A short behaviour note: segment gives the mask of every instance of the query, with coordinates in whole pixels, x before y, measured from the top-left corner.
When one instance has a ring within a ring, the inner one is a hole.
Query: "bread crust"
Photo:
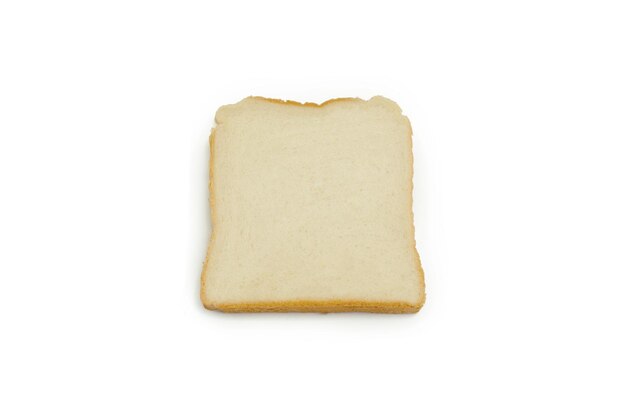
[[[211,310],[209,301],[206,296],[206,276],[215,239],[216,231],[216,211],[215,196],[213,184],[214,172],[214,165],[215,161],[214,154],[214,141],[216,128],[212,128],[209,138],[210,159],[209,166],[209,200],[211,223],[211,235],[201,275],[201,300],[205,308]]]
[[[215,159],[214,154],[216,129],[212,128],[209,140],[210,151],[209,172],[209,197],[211,216],[211,236],[201,276],[201,300],[205,309],[230,313],[292,312],[314,312],[323,313],[346,312],[358,312],[396,314],[416,313],[423,307],[426,298],[424,274],[414,236],[412,248],[418,272],[418,284],[420,288],[420,297],[415,304],[398,302],[382,301],[347,300],[303,300],[264,302],[225,303],[212,303],[206,296],[206,276],[217,229],[215,196],[213,184]],[[277,104],[304,107],[321,107],[340,101],[364,101],[358,98],[336,98],[325,101],[321,104],[308,102],[302,103],[294,101],[254,96],[247,97]],[[408,118],[410,133],[408,140],[411,146],[410,153],[411,164],[409,178],[411,186],[410,211],[412,235],[415,235],[414,215],[412,207],[413,202],[412,193],[413,189],[414,159],[412,147],[412,127]]]
[[[421,307],[421,305],[413,305],[409,303],[374,301],[342,300],[331,301],[300,300],[296,301],[259,302],[249,303],[226,303],[205,305],[206,309],[232,313],[269,312],[317,312],[322,313],[349,312],[388,313],[392,314],[409,313],[416,313]]]

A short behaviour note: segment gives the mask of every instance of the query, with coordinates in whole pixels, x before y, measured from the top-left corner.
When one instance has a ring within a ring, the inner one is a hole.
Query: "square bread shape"
[[[347,98],[331,100],[320,105],[251,97],[218,110],[210,140],[210,200],[212,233],[202,276],[201,297],[205,308],[229,312],[263,312],[270,311],[415,313],[426,300],[423,273],[415,244],[412,204],[412,186],[413,166],[411,125],[395,102],[378,96],[368,100]]]

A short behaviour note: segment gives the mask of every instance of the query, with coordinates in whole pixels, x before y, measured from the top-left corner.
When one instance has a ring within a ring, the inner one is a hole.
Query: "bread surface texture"
[[[426,300],[423,273],[415,244],[412,205],[413,156],[410,123],[393,101],[378,96],[367,100],[347,98],[331,100],[320,105],[254,97],[249,97],[235,104],[223,106],[216,112],[216,125],[210,136],[210,201],[212,233],[202,275],[201,298],[205,308],[227,312],[336,312],[415,313]]]

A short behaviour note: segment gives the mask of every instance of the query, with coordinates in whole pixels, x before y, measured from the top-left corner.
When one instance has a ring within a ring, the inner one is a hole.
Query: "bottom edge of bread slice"
[[[308,300],[267,302],[216,303],[207,302],[203,299],[203,303],[206,309],[230,313],[275,312],[315,312],[320,313],[353,312],[380,313],[399,314],[416,313],[420,310],[424,303],[424,296],[415,304],[403,302],[386,301],[326,300],[322,301]]]

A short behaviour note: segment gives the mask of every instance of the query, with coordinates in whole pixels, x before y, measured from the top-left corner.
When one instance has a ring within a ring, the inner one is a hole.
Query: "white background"
[[[626,415],[626,191],[626,7],[623,1],[516,1],[336,2],[217,1],[1,2],[0,19],[0,415],[5,416],[251,416],[357,416],[412,415],[435,416]],[[393,316],[346,314],[227,315],[203,310],[199,298],[199,278],[210,230],[208,207],[208,137],[217,107],[253,95],[317,102],[340,96],[370,97],[379,93],[397,101],[414,124],[416,238],[426,271],[427,303],[419,315]]]

